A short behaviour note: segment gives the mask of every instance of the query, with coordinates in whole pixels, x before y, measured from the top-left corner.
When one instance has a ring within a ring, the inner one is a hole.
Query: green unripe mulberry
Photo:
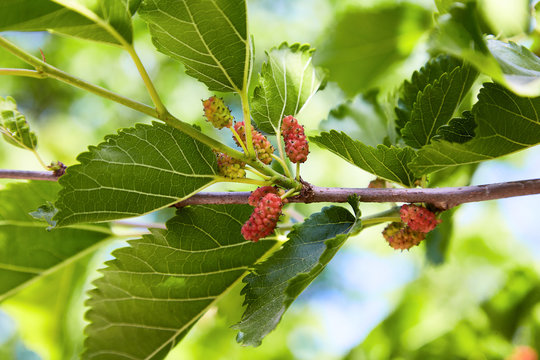
[[[233,179],[240,178],[244,178],[246,175],[245,168],[244,170],[246,164],[223,153],[216,153],[218,167],[220,174],[226,177]]]
[[[224,127],[231,127],[232,125],[233,117],[228,106],[226,106],[222,99],[215,96],[213,96],[203,101],[204,110],[204,114],[208,121],[211,122],[214,127],[221,129]]]

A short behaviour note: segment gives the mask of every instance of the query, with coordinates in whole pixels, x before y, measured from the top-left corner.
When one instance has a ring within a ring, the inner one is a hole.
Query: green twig
[[[247,155],[248,153],[244,143],[241,138],[237,131],[232,126],[228,129],[230,129],[233,135],[237,141],[240,145],[244,153],[245,154]]]
[[[275,160],[280,164],[287,176],[288,177],[292,179],[293,178],[291,173],[290,172],[286,163],[283,159],[273,154],[272,153],[271,157]]]
[[[41,73],[35,70],[23,69],[0,68],[0,75],[8,75],[17,76],[30,77],[34,78],[43,79],[47,77],[47,75]]]

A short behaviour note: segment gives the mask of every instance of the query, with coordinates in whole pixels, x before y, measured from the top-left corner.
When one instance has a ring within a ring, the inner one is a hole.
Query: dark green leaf
[[[140,5],[139,14],[149,25],[153,42],[158,50],[171,57],[185,64],[187,74],[194,77],[208,86],[210,90],[229,92],[233,91],[240,92],[245,89],[250,71],[250,41],[247,31],[247,10],[245,0],[188,0],[182,1],[160,0],[146,0]]]
[[[492,83],[486,83],[478,96],[478,101],[474,106],[472,112],[477,123],[476,136],[471,140],[462,144],[445,141],[435,141],[419,150],[417,158],[413,160],[410,166],[418,176],[450,167],[484,161],[522,150],[540,143],[540,119],[538,115],[540,111],[540,97],[532,98],[520,97],[499,85]]]
[[[247,307],[241,321],[232,328],[239,330],[237,341],[247,345],[258,346],[266,335],[275,328],[286,310],[296,298],[320,273],[333,257],[349,236],[353,235],[360,230],[359,212],[356,217],[342,207],[333,206],[324,209],[319,213],[314,214],[302,224],[296,225],[289,235],[289,239],[278,252],[274,254],[264,262],[256,266],[253,272],[244,279],[247,284],[243,290]]]
[[[35,150],[37,143],[37,138],[34,132],[30,131],[30,127],[24,115],[19,112],[15,100],[9,96],[5,98],[0,97],[0,131],[3,137],[8,143],[21,148],[29,150]]]
[[[511,42],[507,43],[497,40],[485,40],[479,26],[480,21],[476,8],[476,2],[472,1],[463,4],[458,2],[450,9],[449,13],[439,16],[438,25],[432,35],[432,46],[439,50],[461,58],[475,66],[477,70],[489,76],[494,80],[504,85],[516,93],[523,96],[540,96],[540,59],[526,48]]]
[[[82,222],[94,222],[136,216],[168,206],[188,197],[213,183],[217,175],[216,157],[211,149],[178,130],[161,123],[155,123],[151,125],[138,125],[134,128],[124,129],[119,134],[106,137],[106,141],[95,147],[90,147],[88,152],[79,155],[78,159],[81,164],[69,167],[59,181],[63,188],[55,205],[59,210],[55,218],[59,226]]]
[[[259,128],[264,131],[272,134],[280,132],[281,122],[284,116],[290,115],[295,116],[321,86],[323,79],[323,73],[312,65],[312,55],[314,51],[308,44],[294,44],[290,46],[285,42],[277,48],[273,48],[267,55],[267,63],[263,64],[261,73],[259,75],[259,84],[255,89],[251,103],[253,108],[252,115]]]
[[[310,141],[329,150],[349,162],[377,176],[390,181],[402,184],[408,187],[413,186],[416,179],[407,164],[415,158],[415,152],[411,147],[399,148],[393,146],[389,147],[382,145],[375,147],[368,146],[359,141],[351,139],[347,134],[333,130],[329,132],[324,132],[315,137],[310,137]]]
[[[86,331],[87,335],[85,359],[162,359],[182,339],[197,320],[258,261],[276,244],[275,240],[262,240],[257,243],[245,241],[240,232],[242,224],[251,215],[252,207],[245,205],[214,205],[183,208],[167,224],[167,230],[152,230],[152,234],[130,242],[130,246],[117,250],[113,253],[116,259],[108,263],[103,277],[95,282],[97,288],[91,291],[91,299],[87,302],[91,309],[86,316],[91,322]]]
[[[449,73],[445,73],[439,78],[433,82],[428,84],[425,88],[418,93],[417,98],[414,104],[410,119],[405,125],[401,131],[402,136],[406,144],[415,148],[419,148],[430,143],[431,139],[436,135],[438,129],[449,122],[463,98],[469,90],[477,75],[476,71],[470,66],[461,65],[456,67]]]
[[[90,252],[98,246],[102,246],[102,241],[110,235],[110,231],[104,226],[89,225],[59,229],[52,231],[46,231],[47,223],[33,218],[28,214],[47,201],[53,199],[60,188],[55,182],[38,182],[11,184],[0,192],[0,301],[20,290],[31,282],[57,270]]]
[[[394,6],[376,9],[348,9],[337,17],[329,32],[325,34],[325,41],[321,47],[317,57],[318,63],[330,70],[330,79],[336,81],[349,96],[376,86],[377,82],[388,70],[393,65],[406,58],[410,53],[418,40],[430,24],[430,15],[424,8],[410,4],[402,4]]]
[[[376,98],[376,93],[367,93],[369,94],[357,95],[354,99],[341,104],[330,111],[328,119],[321,122],[319,127],[322,130],[328,131],[333,130],[346,132],[352,139],[361,139],[364,144],[371,146],[376,146],[382,143],[388,135],[387,126],[387,119]]]
[[[119,40],[105,28],[103,24],[112,26],[113,30],[128,43],[132,43],[132,30],[131,17],[138,7],[140,0],[99,0],[95,2],[94,6],[88,9],[73,1],[61,0],[54,2],[50,0],[1,0],[0,5],[0,31],[14,30],[19,31],[48,31],[98,41],[120,44]],[[83,11],[88,11],[100,21],[98,22],[83,15]],[[101,20],[105,23],[100,24]]]
[[[468,141],[472,139],[475,135],[474,130],[476,127],[476,123],[474,117],[470,111],[465,111],[462,116],[464,117],[454,118],[446,125],[441,126],[437,131],[437,135],[432,138],[435,140],[445,140],[450,142],[459,143],[463,143]]]

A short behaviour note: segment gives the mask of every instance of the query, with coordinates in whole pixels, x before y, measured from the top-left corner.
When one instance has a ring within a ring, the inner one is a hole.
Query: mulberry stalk
[[[271,144],[266,137],[259,132],[255,130],[252,125],[251,129],[252,139],[253,146],[256,152],[257,158],[264,163],[268,165],[272,162],[272,155],[274,152],[274,148]],[[245,125],[243,121],[234,124],[234,128],[240,137],[245,146],[246,144]],[[235,136],[234,139],[238,146],[241,146]]]
[[[232,116],[229,108],[224,104],[223,99],[213,96],[203,101],[204,114],[208,121],[211,122],[214,127],[221,129],[224,127],[232,127],[233,116]]]
[[[233,179],[239,178],[243,178],[247,175],[244,169],[246,164],[223,153],[217,153],[217,163],[219,172],[224,176]]]
[[[293,116],[288,115],[282,121],[281,132],[284,140],[286,153],[291,162],[296,163],[302,163],[306,161],[309,153],[309,146],[305,134],[304,129]]]
[[[263,196],[257,204],[252,214],[246,223],[242,226],[241,233],[246,240],[257,242],[258,240],[267,236],[273,232],[279,219],[283,205],[283,201],[277,194],[270,192]]]
[[[399,249],[402,250],[409,249],[414,246],[418,245],[421,241],[425,239],[425,233],[415,231],[408,226],[406,226],[402,223],[398,222],[393,222],[386,227],[383,231],[383,235],[386,240],[391,247],[397,250]]]
[[[404,204],[400,210],[400,214],[402,221],[406,223],[412,230],[420,232],[425,233],[432,231],[441,221],[437,219],[435,214],[426,208],[412,204]]]

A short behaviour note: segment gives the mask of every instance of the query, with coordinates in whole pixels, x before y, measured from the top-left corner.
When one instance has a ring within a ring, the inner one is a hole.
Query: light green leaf
[[[324,76],[321,70],[312,65],[312,56],[314,49],[307,44],[296,44],[290,45],[283,43],[277,48],[273,48],[267,55],[267,62],[263,64],[261,73],[259,75],[259,84],[255,89],[251,103],[253,108],[252,115],[255,122],[260,129],[271,134],[279,133],[283,117],[290,115],[295,116],[300,112],[302,108],[322,85]]]
[[[338,132],[333,130],[329,132],[324,132],[315,137],[310,137],[310,141],[320,146],[329,150],[340,157],[364,170],[384,179],[401,184],[408,187],[413,186],[416,178],[407,164],[415,158],[415,152],[411,147],[400,148],[392,146],[388,147],[382,144],[375,147],[368,146],[359,141],[351,139],[348,135],[343,132]]]
[[[152,230],[152,234],[130,242],[130,246],[114,251],[115,260],[108,262],[108,267],[103,271],[104,277],[94,282],[97,288],[91,292],[91,299],[87,302],[91,309],[86,316],[91,323],[86,330],[87,335],[85,359],[162,359],[186,334],[198,319],[259,260],[277,243],[273,240],[262,240],[256,243],[245,241],[240,231],[242,225],[249,217],[253,207],[245,205],[211,205],[190,207],[179,210],[176,216],[167,222],[167,230]]]
[[[210,148],[176,129],[160,123],[150,125],[138,125],[134,128],[124,129],[119,134],[106,137],[106,141],[95,147],[90,147],[88,152],[79,155],[78,159],[81,164],[69,167],[59,181],[63,188],[55,205],[60,210],[54,219],[61,226],[82,222],[96,222],[141,215],[168,206],[188,197],[213,183],[217,174],[216,156]]]
[[[361,227],[358,213],[354,216],[348,211],[341,207],[333,206],[324,209],[320,212],[313,215],[303,223],[295,226],[289,235],[289,239],[281,249],[255,268],[244,280],[246,285],[242,292],[245,296],[245,303],[247,307],[241,321],[232,328],[239,330],[237,341],[247,345],[256,346],[260,345],[263,338],[276,327],[284,313],[290,305],[298,296],[320,273],[347,239],[359,231]]]
[[[105,27],[109,27],[128,43],[132,43],[132,30],[131,17],[135,12],[141,0],[99,0],[94,2],[94,6],[87,8],[75,1],[69,0],[1,0],[0,5],[0,31],[48,31],[91,40],[119,44],[119,40]]]
[[[425,146],[418,151],[418,156],[410,165],[417,176],[455,166],[480,162],[522,150],[540,143],[540,97],[532,98],[520,97],[499,85],[492,83],[486,83],[479,93],[478,102],[474,105],[472,112],[477,123],[476,136],[472,139],[462,144],[445,141],[434,141],[429,145]]]
[[[485,40],[479,26],[480,21],[475,2],[471,1],[465,4],[458,2],[445,14],[438,17],[438,24],[432,35],[432,46],[438,50],[461,58],[475,66],[477,70],[489,76],[494,80],[504,85],[516,93],[523,96],[540,96],[540,59],[526,48],[511,42],[507,43],[497,40]]]
[[[398,5],[379,8],[363,8],[353,9],[349,8],[337,16],[329,31],[324,33],[325,39],[316,56],[316,63],[329,69],[330,75],[330,80],[336,81],[349,96],[376,87],[378,83],[394,65],[405,59],[410,54],[417,42],[430,25],[430,13],[423,8],[412,4],[402,3]]]
[[[414,148],[419,148],[430,143],[431,139],[436,135],[438,129],[449,122],[462,100],[469,90],[477,76],[476,71],[470,66],[463,65],[454,67],[450,73],[445,73],[439,78],[432,82],[427,84],[425,88],[420,91],[414,104],[410,119],[405,125],[401,131],[402,136],[406,144]]]
[[[26,183],[10,184],[0,192],[0,301],[15,293],[32,282],[73,262],[92,251],[98,246],[102,246],[103,240],[110,236],[110,232],[106,226],[89,225],[59,229],[52,231],[46,231],[48,224],[33,218],[28,214],[47,201],[53,199],[60,188],[56,183],[43,181]]]
[[[186,73],[204,83],[213,91],[232,92],[240,92],[246,89],[251,65],[250,61],[251,49],[247,28],[247,10],[245,0],[185,0],[181,1],[163,0],[145,0],[138,11],[142,18],[148,23],[154,44],[158,50],[171,57],[182,62],[186,67]]]
[[[37,138],[34,132],[30,131],[30,127],[24,115],[19,112],[15,100],[9,96],[5,98],[0,97],[0,132],[5,140],[9,143],[15,146],[32,151],[37,147]]]
[[[475,137],[474,129],[476,128],[476,123],[474,117],[470,111],[465,111],[462,117],[451,119],[448,124],[440,127],[437,131],[437,135],[432,138],[435,140],[445,140],[451,142],[459,143],[463,143],[468,141]]]
[[[375,92],[356,96],[354,99],[345,102],[339,105],[330,111],[328,118],[319,124],[320,129],[326,131],[334,130],[346,132],[352,139],[361,139],[364,144],[371,146],[376,146],[384,142],[388,135],[387,126],[387,119],[383,110],[377,100]]]

